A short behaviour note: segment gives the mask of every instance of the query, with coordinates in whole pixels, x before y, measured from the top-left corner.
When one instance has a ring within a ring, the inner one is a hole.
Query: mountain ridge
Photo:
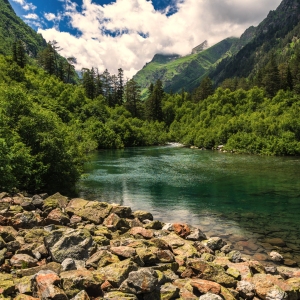
[[[0,0],[0,53],[6,55],[11,55],[12,43],[16,40],[21,40],[25,46],[25,50],[27,54],[33,57],[36,57],[37,53],[46,46],[46,42],[42,36],[42,35],[37,33],[19,17],[16,14],[8,0]]]

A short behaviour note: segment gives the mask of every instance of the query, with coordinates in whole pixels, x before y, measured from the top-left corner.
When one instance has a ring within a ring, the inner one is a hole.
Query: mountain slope
[[[31,56],[35,57],[40,50],[46,46],[46,42],[40,34],[38,34],[22,20],[16,15],[8,0],[0,0],[0,53],[6,55],[11,54],[12,43],[17,39],[21,39],[24,44],[27,53]]]
[[[247,77],[254,74],[259,69],[266,65],[271,53],[275,54],[279,62],[283,62],[290,58],[293,53],[292,48],[298,41],[300,37],[300,0],[283,0],[282,2],[275,11],[271,11],[268,15],[256,28],[252,29],[252,40],[244,47],[232,57],[229,57],[220,62],[216,69],[209,74],[214,80],[216,84],[221,83],[224,79],[234,77]]]
[[[230,51],[231,47],[239,40],[236,38],[228,38],[202,52],[181,57],[177,55],[170,55],[156,54],[150,63],[149,63],[132,78],[145,90],[150,84],[155,82],[158,79],[162,80],[165,91],[169,92],[171,91],[176,92],[180,92],[183,87],[186,90],[190,91],[197,87],[202,79],[203,79],[213,65],[224,57],[231,54]]]

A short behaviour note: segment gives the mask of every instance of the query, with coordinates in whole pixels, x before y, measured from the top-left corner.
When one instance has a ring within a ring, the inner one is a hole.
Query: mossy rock
[[[31,279],[32,281],[33,276],[25,276],[21,278],[14,278],[13,280],[16,287],[20,294],[31,294],[32,292],[31,283]]]
[[[227,274],[231,276],[235,279],[237,280],[240,279],[241,275],[239,271],[236,269],[232,267],[229,267],[226,271]]]
[[[100,246],[105,246],[110,245],[110,241],[107,237],[103,236],[95,236],[93,237],[92,237],[95,243]]]
[[[0,295],[2,295],[5,297],[12,295],[15,291],[15,285],[13,280],[13,276],[10,274],[1,274],[0,272]]]
[[[103,298],[103,300],[136,300],[138,299],[134,294],[124,293],[118,291],[114,291],[106,294],[105,295]]]
[[[48,210],[58,208],[65,208],[68,204],[68,198],[64,196],[63,196],[59,193],[57,193],[49,197],[44,200],[43,209],[44,210]]]
[[[42,244],[44,240],[44,237],[46,237],[50,235],[50,233],[42,229],[29,229],[24,237],[25,242],[28,243],[35,243]]]

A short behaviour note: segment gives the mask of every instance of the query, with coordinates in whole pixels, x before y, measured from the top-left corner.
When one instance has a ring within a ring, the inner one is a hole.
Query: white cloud
[[[33,13],[29,13],[29,14],[22,16],[26,19],[37,20],[39,20],[39,16],[38,15]]]
[[[69,18],[70,26],[81,33],[79,38],[65,32],[59,32],[58,28],[39,30],[47,40],[56,40],[63,49],[60,53],[65,56],[77,56],[78,68],[97,66],[101,72],[106,68],[113,73],[116,73],[118,68],[123,68],[126,76],[130,77],[136,73],[147,61],[151,60],[155,53],[176,53],[182,55],[190,53],[191,49],[205,40],[211,45],[229,36],[240,36],[247,27],[257,24],[264,19],[270,9],[275,9],[281,0],[172,0],[169,7],[164,11],[155,11],[151,1],[141,0],[117,0],[113,3],[101,6],[96,4],[90,0],[83,0],[81,11],[77,11],[77,4],[69,0],[65,0],[65,10],[64,15]],[[177,11],[170,16],[166,16],[171,11]],[[48,18],[53,18],[52,14],[48,14]]]
[[[27,11],[30,10],[35,10],[36,8],[36,6],[31,3],[27,3],[26,0],[11,0],[21,5],[23,9]]]
[[[44,16],[48,21],[52,21],[56,19],[56,15],[52,13],[45,13]]]

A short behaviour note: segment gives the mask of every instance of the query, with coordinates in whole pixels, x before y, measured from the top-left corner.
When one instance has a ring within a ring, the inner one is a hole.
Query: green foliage
[[[18,17],[13,10],[9,2],[5,0],[0,0],[0,54],[8,55],[12,55],[12,46],[14,42],[21,42],[27,54],[32,57],[36,57],[37,53],[45,47],[46,43],[42,36],[38,34]]]

